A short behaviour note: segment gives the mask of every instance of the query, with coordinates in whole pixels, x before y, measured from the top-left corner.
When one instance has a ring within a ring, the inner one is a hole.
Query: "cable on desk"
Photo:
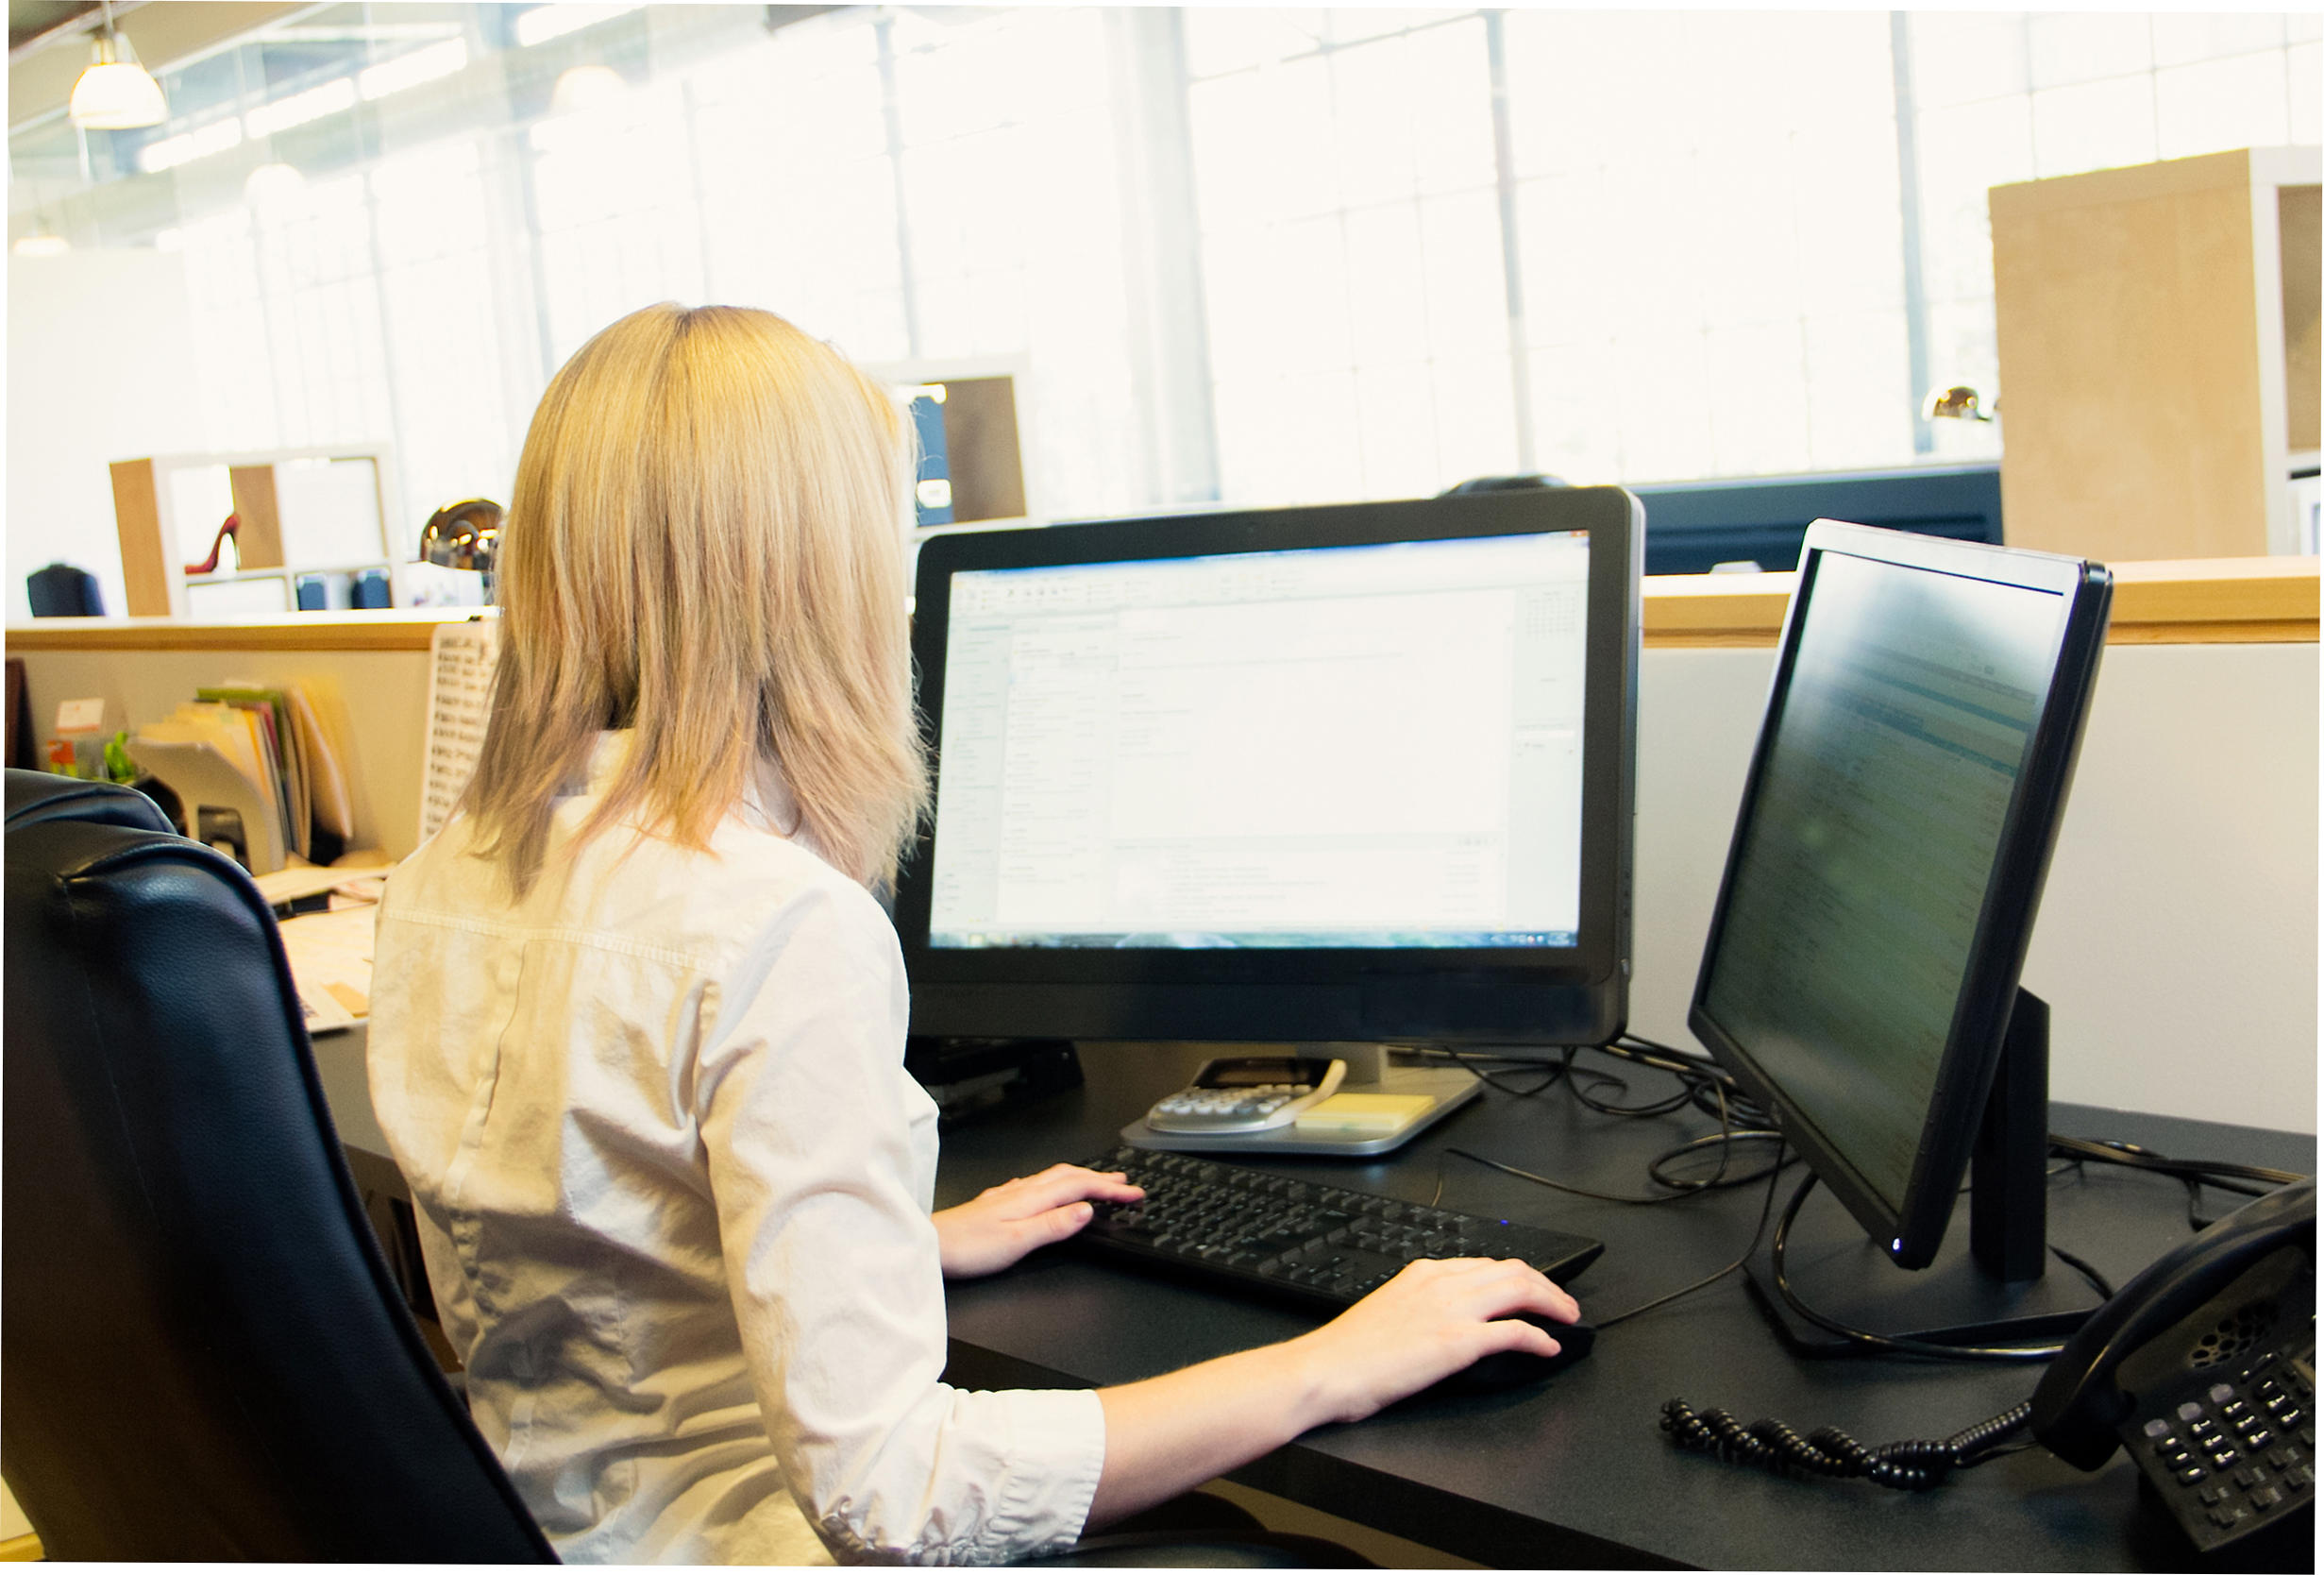
[[[1451,1145],[1442,1150],[1546,1187],[1592,1199],[1622,1204],[1653,1204],[1673,1201],[1726,1186],[1742,1185],[1782,1167],[1781,1146],[1770,1172],[1755,1172],[1729,1181],[1726,1175],[1733,1143],[1743,1138],[1777,1138],[1774,1133],[1739,1133],[1733,1126],[1723,1089],[1719,1094],[1721,1131],[1713,1136],[1721,1143],[1719,1169],[1709,1177],[1699,1180],[1673,1180],[1661,1176],[1659,1166],[1673,1157],[1698,1147],[1703,1140],[1691,1140],[1649,1162],[1649,1177],[1673,1190],[1665,1194],[1640,1195],[1612,1194],[1558,1180]]]
[[[1781,1139],[1777,1136],[1778,1149],[1776,1160],[1766,1171],[1769,1184],[1754,1231],[1743,1253],[1724,1267],[1692,1283],[1610,1316],[1598,1319],[1595,1326],[1601,1329],[1702,1290],[1742,1268],[1749,1260],[1765,1229],[1771,1212],[1778,1177],[1784,1162]]]
[[[1680,1397],[1664,1404],[1659,1424],[1679,1448],[1774,1471],[1838,1479],[1861,1478],[1896,1490],[1923,1490],[1940,1483],[1953,1470],[1971,1467],[2011,1450],[2001,1447],[2027,1425],[2031,1407],[2026,1401],[1944,1440],[1902,1440],[1868,1448],[1839,1429],[1822,1428],[1803,1437],[1788,1424],[1765,1417],[1743,1428],[1727,1411],[1714,1409],[1698,1414]]]
[[[2089,1141],[2052,1134],[2047,1138],[2051,1153],[2076,1163],[2099,1162],[2171,1176],[2186,1186],[2189,1228],[2198,1231],[2215,1221],[2202,1218],[2198,1211],[2201,1189],[2206,1186],[2245,1196],[2259,1196],[2271,1189],[2306,1178],[2298,1173],[2226,1161],[2173,1160],[2142,1145],[2116,1140]]]
[[[1488,1064],[1493,1058],[1448,1047],[1441,1050],[1432,1050],[1427,1053],[1445,1057],[1470,1072],[1488,1086],[1518,1097],[1539,1097],[1565,1076],[1566,1069],[1564,1063],[1551,1064],[1540,1081],[1528,1087],[1519,1087],[1505,1079],[1501,1071]],[[1504,1061],[1506,1067],[1533,1067],[1538,1063]]]
[[[1781,1133],[1772,1129],[1747,1125],[1696,1137],[1648,1160],[1648,1177],[1659,1184],[1676,1190],[1697,1191],[1718,1186],[1736,1187],[1746,1185],[1793,1161],[1780,1157],[1774,1165],[1720,1180],[1726,1161],[1725,1146],[1734,1143],[1751,1141],[1774,1142],[1780,1145],[1786,1141]],[[1673,1161],[1713,1144],[1722,1145],[1722,1170],[1707,1180],[1667,1176],[1663,1170]]]
[[[2059,1354],[2063,1341],[2032,1346],[1986,1346],[1956,1345],[1878,1333],[1846,1325],[1808,1306],[1790,1284],[1784,1262],[1789,1230],[1806,1198],[1819,1181],[1811,1169],[1788,1201],[1771,1244],[1770,1277],[1777,1294],[1796,1316],[1870,1353],[1914,1355],[1959,1362],[2046,1362]],[[2095,1277],[2096,1271],[2069,1257],[2066,1261],[2080,1272]]]

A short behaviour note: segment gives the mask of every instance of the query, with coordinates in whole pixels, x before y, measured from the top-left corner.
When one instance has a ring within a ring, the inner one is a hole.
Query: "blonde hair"
[[[833,865],[867,885],[890,875],[927,803],[925,754],[913,706],[901,535],[914,480],[912,432],[896,398],[825,345],[765,311],[663,304],[619,319],[585,344],[549,382],[524,443],[500,551],[501,649],[488,731],[463,803],[475,818],[478,855],[498,861],[519,898],[540,875],[555,798],[584,777],[600,729],[632,728],[632,747],[576,840],[628,820],[686,846],[702,847],[766,762],[778,766],[815,845]]]

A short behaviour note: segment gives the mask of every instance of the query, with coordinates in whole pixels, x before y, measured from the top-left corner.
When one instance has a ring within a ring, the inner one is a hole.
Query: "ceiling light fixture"
[[[599,108],[625,96],[630,85],[615,70],[599,64],[585,64],[568,68],[558,76],[552,88],[550,110],[552,114],[566,114]]]
[[[92,63],[80,76],[70,97],[69,117],[74,126],[86,129],[116,130],[139,128],[162,124],[169,114],[161,86],[140,62],[128,40],[119,32],[110,13],[109,0],[105,0],[103,30],[93,42]]]

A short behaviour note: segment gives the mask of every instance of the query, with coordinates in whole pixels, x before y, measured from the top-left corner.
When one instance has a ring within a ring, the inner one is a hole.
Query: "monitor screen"
[[[1823,1178],[1882,1241],[1911,1256],[1943,1232],[2000,1049],[2106,624],[2107,571],[2075,561],[1819,522],[1812,528],[1696,991],[1692,1025],[1772,1108]]]
[[[1040,981],[1090,984],[1094,1012],[1133,1037],[1183,1037],[1189,1018],[1210,1021],[1221,1038],[1274,1038],[1304,1014],[1319,1038],[1356,1037],[1359,1019],[1416,1038],[1462,1015],[1515,1031],[1532,1019],[1512,990],[1547,981],[1546,966],[1612,974],[1621,861],[1626,857],[1627,758],[1601,762],[1599,820],[1624,801],[1622,836],[1591,835],[1591,746],[1626,756],[1636,582],[1629,499],[1611,488],[1462,500],[1204,517],[942,538],[922,550],[916,637],[937,764],[935,827],[900,890],[898,914],[918,996],[951,981],[988,995],[981,1027],[920,1031],[1087,1034],[1099,1029],[1005,1025],[1074,1013],[991,995]],[[1248,992],[1272,989],[1278,999],[1251,1023]]]
[[[1564,532],[965,572],[952,576],[930,946],[1403,947],[1572,946],[1578,938],[1587,533]]]

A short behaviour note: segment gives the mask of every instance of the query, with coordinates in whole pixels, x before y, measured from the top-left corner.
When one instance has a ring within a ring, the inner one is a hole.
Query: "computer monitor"
[[[1760,569],[1779,571],[1794,568],[1809,523],[1819,518],[1837,518],[1901,531],[1998,545],[2004,542],[1999,466],[1988,462],[1963,465],[1920,465],[1885,470],[1629,483],[1649,514],[1644,563],[1648,575],[1701,574],[1722,565],[1755,564]]]
[[[917,453],[914,507],[916,534],[955,526],[1025,524],[1040,518],[1026,463],[1025,372],[1021,364],[1007,361],[866,363],[862,369],[902,396],[914,426]]]
[[[1599,1043],[1621,1032],[1625,1013],[1641,519],[1636,500],[1616,487],[1242,512],[935,536],[919,554],[914,636],[922,706],[935,747],[935,816],[900,880],[895,917],[912,980],[915,1036],[1280,1042]]]
[[[2113,582],[2101,565],[1821,520],[1809,529],[1760,739],[1752,759],[1690,1013],[1690,1027],[1760,1104],[1895,1265],[1916,1270],[1935,1262],[1977,1144],[1968,1300],[1982,1309],[1957,1325],[1935,1318],[1917,1332],[1978,1325],[2021,1297],[1996,1288],[2041,1276],[2046,1107],[2046,1009],[2018,983],[2103,647]]]

